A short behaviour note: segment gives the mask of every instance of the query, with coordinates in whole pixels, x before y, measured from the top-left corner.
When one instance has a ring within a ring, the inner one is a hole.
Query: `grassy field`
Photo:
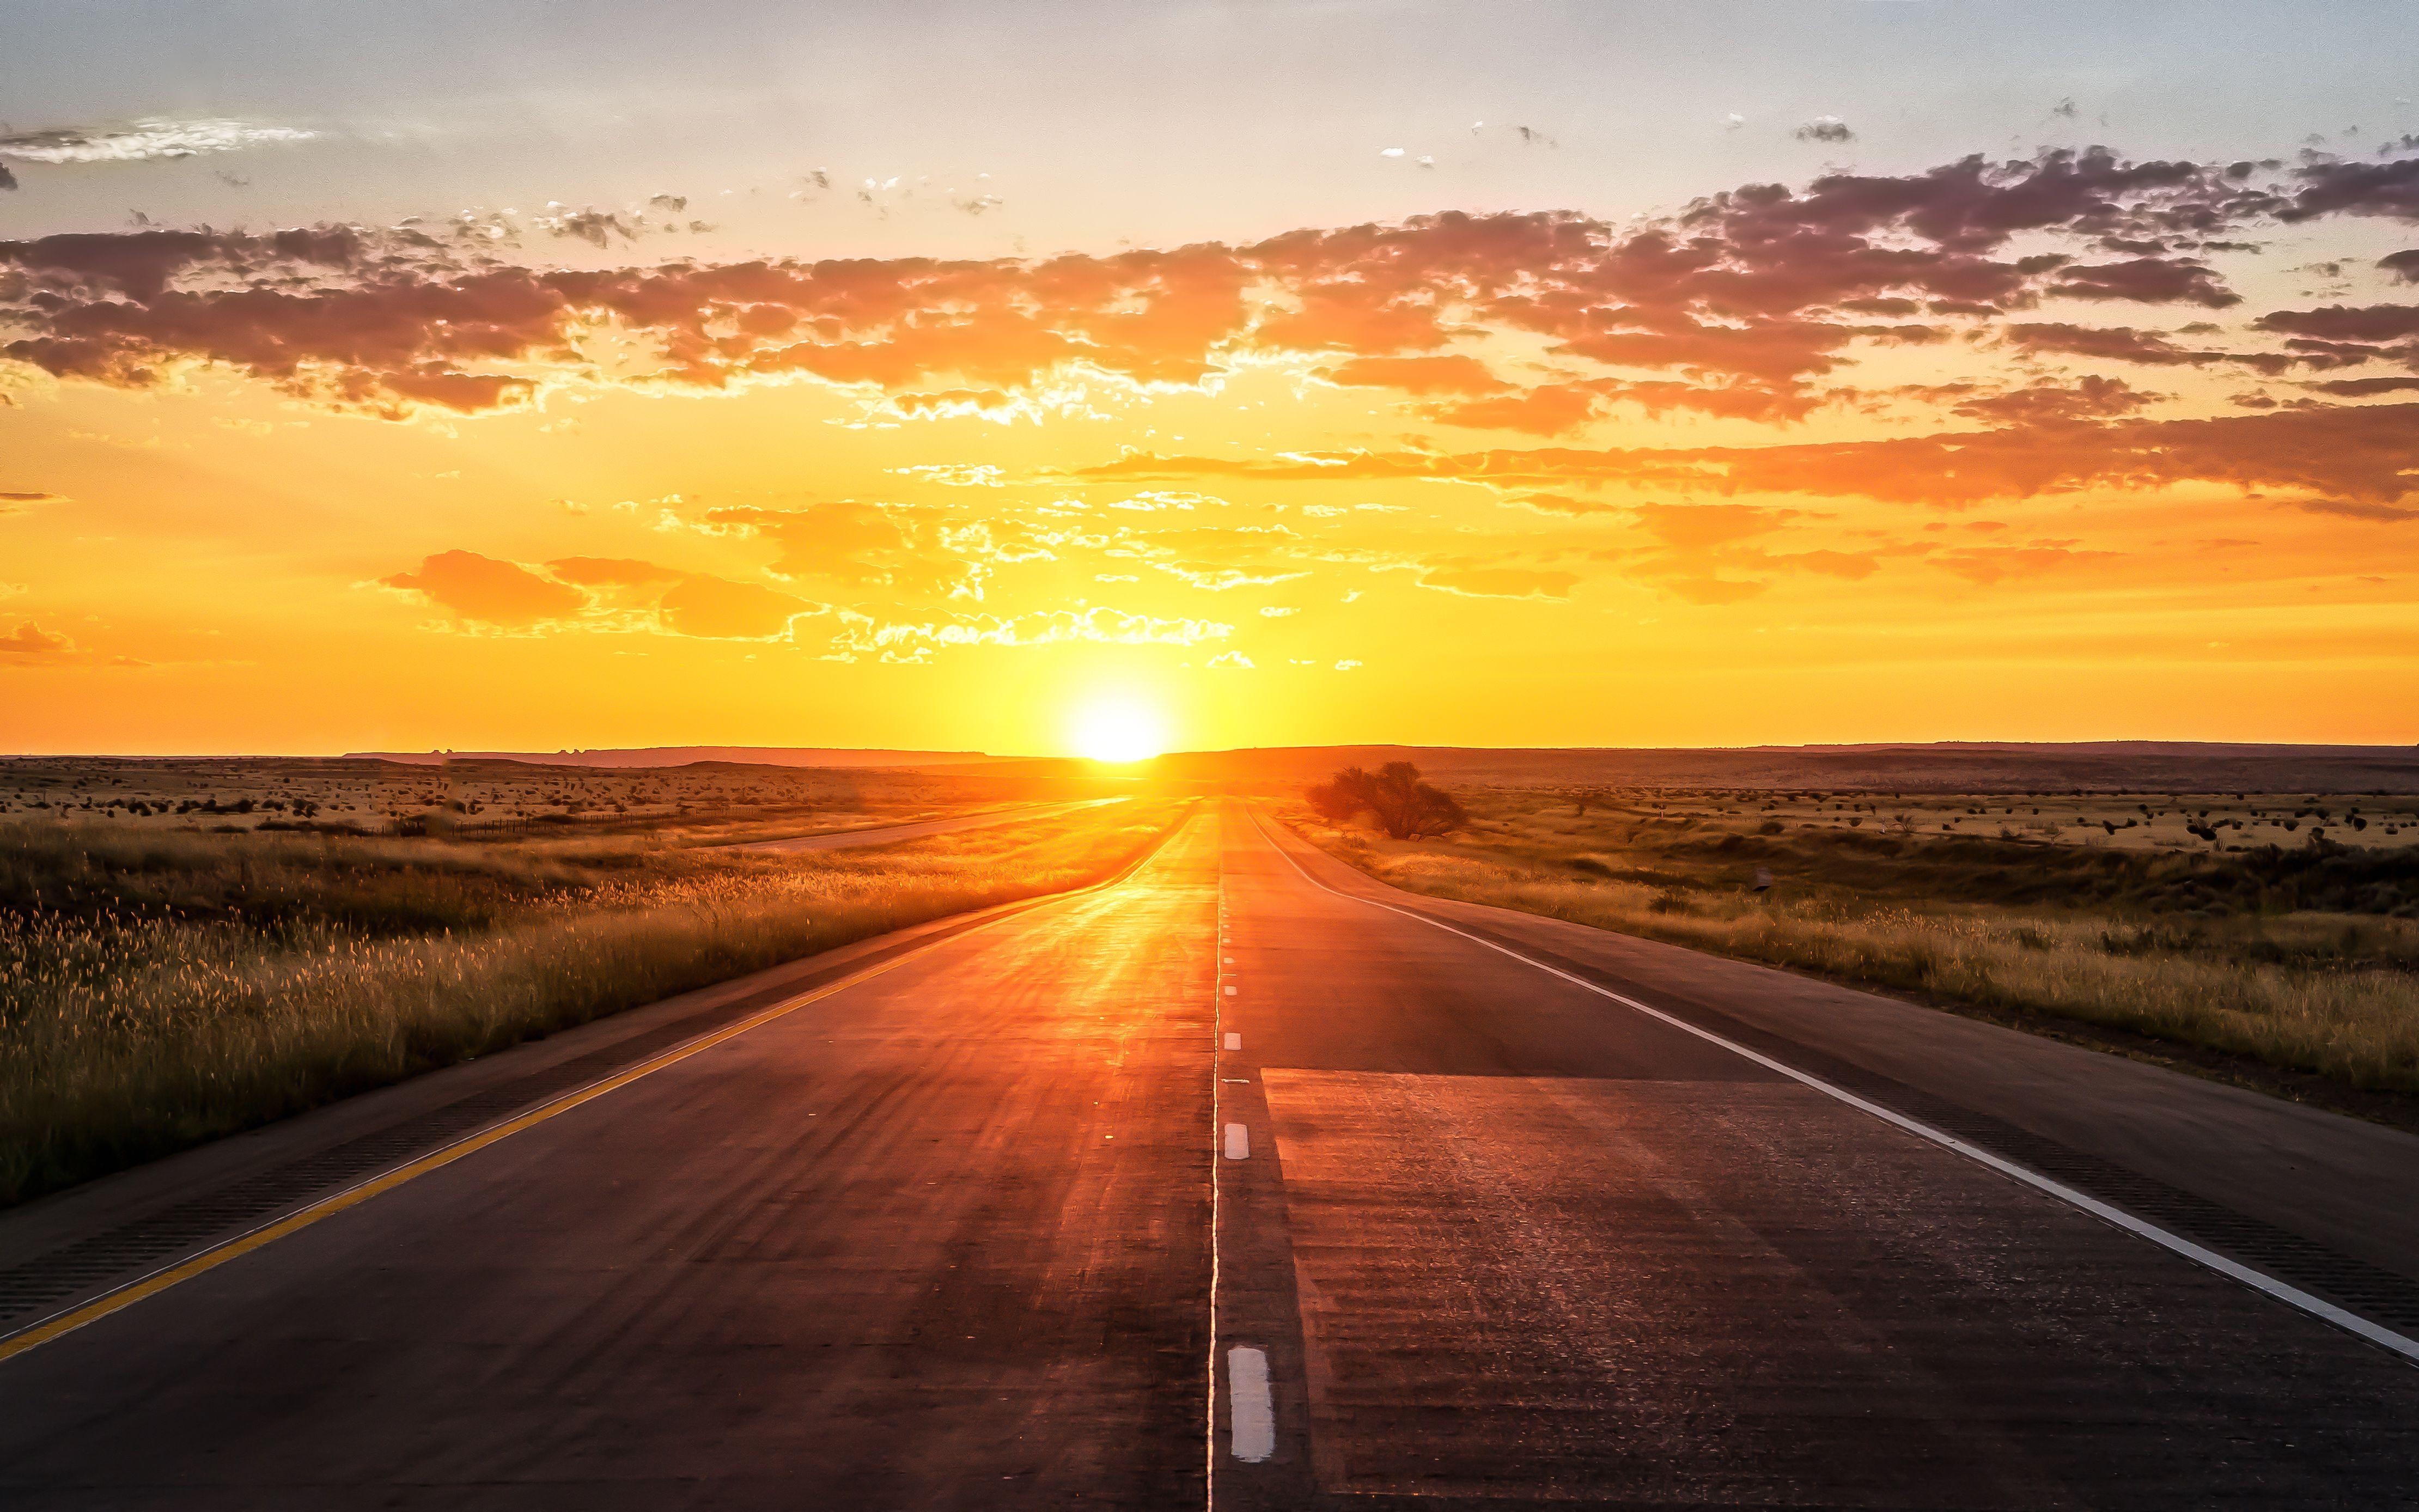
[[[562,833],[495,843],[449,839],[376,840],[321,833],[171,830],[110,822],[0,821],[0,1204],[11,1203],[170,1151],[639,1004],[933,918],[1087,884],[1112,874],[1148,848],[1185,810],[1174,801],[1140,801],[1040,821],[1015,822],[878,847],[796,856],[754,855],[640,834]]]
[[[496,760],[460,760],[439,764],[364,759],[0,757],[0,816],[28,823],[72,821],[142,830],[291,830],[382,834],[399,825],[429,825],[472,834],[502,825],[519,831],[562,828],[646,831],[670,839],[745,827],[751,838],[908,822],[1012,803],[1088,798],[1123,791],[1115,784],[977,766],[921,769],[780,767],[710,762],[663,768],[561,766]]]
[[[1703,793],[1473,789],[1458,792],[1472,818],[1460,833],[1402,841],[1323,824],[1298,799],[1280,802],[1279,813],[1308,839],[1382,880],[1416,892],[1506,906],[1977,1009],[2018,1022],[2063,1022],[2177,1047],[2206,1069],[2263,1068],[2365,1094],[2419,1094],[2419,805],[2411,798],[2243,795],[1949,795]]]

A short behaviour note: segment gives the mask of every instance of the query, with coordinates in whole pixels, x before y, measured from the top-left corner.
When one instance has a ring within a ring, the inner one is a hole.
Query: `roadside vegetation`
[[[1095,883],[1137,858],[1187,810],[1178,802],[1140,801],[862,849],[783,856],[674,843],[646,834],[565,836],[485,843],[445,839],[377,840],[321,833],[166,831],[104,824],[0,822],[0,1205],[600,1016],[934,918]]]
[[[1383,881],[1417,892],[1509,907],[1977,1009],[2017,1021],[2063,1020],[2315,1078],[2362,1093],[2419,1093],[2419,836],[2410,797],[2318,798],[2250,795],[1924,795],[1487,789],[1458,795],[1468,819],[1452,835],[1390,839],[1365,810],[1342,822],[1305,796],[1279,810],[1307,839]]]

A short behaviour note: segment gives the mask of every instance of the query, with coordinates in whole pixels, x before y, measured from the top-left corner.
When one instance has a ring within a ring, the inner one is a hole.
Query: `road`
[[[869,946],[580,1030],[54,1199],[0,1221],[0,1300],[81,1235],[90,1261],[162,1207],[368,1148],[394,1150],[358,1201],[297,1192],[265,1242],[193,1238],[192,1273],[122,1306],[101,1275],[58,1304],[73,1331],[0,1345],[0,1506],[46,1507],[1495,1507],[1530,1501],[1596,1506],[2155,1507],[2419,1505],[2419,1368],[2401,1355],[1890,1119],[1854,1022],[1811,1081],[1738,1037],[1780,1031],[1748,1015],[1704,1030],[1692,993],[1751,1015],[1755,983],[1795,980],[1722,962],[1664,994],[1644,956],[1611,976],[1549,932],[1507,948],[1519,920],[1391,894],[1231,807],[1199,816],[1124,883]],[[2225,1088],[1869,998],[1965,1079],[1989,1080],[1964,1036],[1999,1036],[2008,1057],[2080,1057],[2157,1095],[2086,1098],[2042,1116],[2035,1154],[2133,1169],[2166,1128],[2133,1103],[2176,1107],[2203,1166],[2254,1171],[2289,1153],[2311,1188],[2365,1180],[2376,1211],[2409,1210],[2419,1140],[2283,1105],[2265,1126]],[[2296,1275],[2398,1308],[2419,1257],[2365,1270],[2325,1226],[2353,1195],[2227,1211],[2248,1254],[2294,1223]],[[448,1147],[424,1132],[470,1105],[505,1120]],[[1966,1099],[1980,1110],[2042,1098],[2026,1074]]]
[[[884,844],[927,836],[1053,817],[1111,803],[1128,801],[1120,796],[1050,804],[1024,805],[949,818],[839,831],[778,840],[734,843],[728,849],[781,854],[810,852]]]

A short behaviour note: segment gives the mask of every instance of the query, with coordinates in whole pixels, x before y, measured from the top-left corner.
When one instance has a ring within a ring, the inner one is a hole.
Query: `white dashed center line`
[[[1268,1460],[1273,1453],[1273,1418],[1267,1357],[1262,1350],[1239,1346],[1229,1350],[1229,1377],[1231,1410],[1231,1450],[1236,1458],[1256,1464]]]

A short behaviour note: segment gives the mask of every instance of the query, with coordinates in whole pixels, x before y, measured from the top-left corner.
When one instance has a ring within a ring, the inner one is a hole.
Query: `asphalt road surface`
[[[1114,797],[1051,804],[1025,805],[956,817],[733,844],[730,849],[771,853],[800,853],[885,844],[921,837],[1045,818],[1125,800]]]
[[[2419,1140],[1946,1015],[1617,938],[1389,893],[1232,807],[1201,815],[1122,884],[870,945],[571,1033],[35,1205],[0,1222],[0,1298],[51,1296],[0,1342],[0,1507],[1498,1507],[1510,1504],[1961,1508],[2419,1505],[2419,1367],[2393,1348],[2419,1266],[2401,1242],[2419,1183]],[[187,1233],[239,1209],[249,1216],[103,1275],[141,1233]],[[268,1219],[237,1196],[293,1191]],[[346,1149],[394,1150],[366,1176]]]

